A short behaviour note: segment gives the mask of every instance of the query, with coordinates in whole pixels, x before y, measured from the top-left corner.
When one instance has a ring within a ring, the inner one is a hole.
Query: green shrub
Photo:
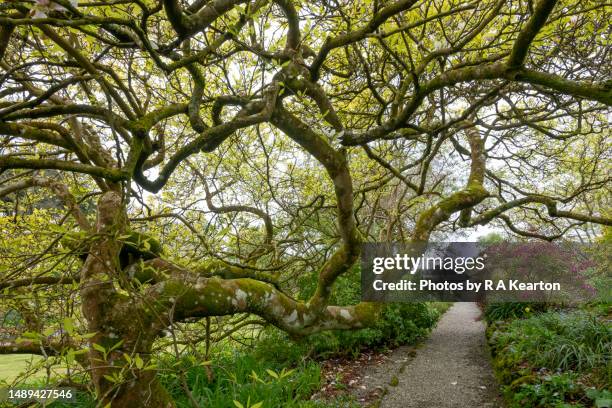
[[[579,311],[571,312],[551,312],[545,313],[521,320],[514,320],[509,324],[507,332],[499,334],[496,341],[500,347],[506,348],[506,352],[520,356],[524,360],[537,367],[544,367],[554,370],[588,370],[611,362],[612,344],[612,328],[590,313]]]
[[[307,355],[320,358],[338,355],[357,355],[363,348],[379,348],[394,347],[405,344],[412,344],[429,333],[439,317],[440,313],[437,309],[425,303],[391,303],[384,306],[379,319],[375,326],[368,328],[351,331],[328,331],[311,335],[297,342],[301,350],[307,349]]]
[[[292,340],[288,334],[272,326],[264,328],[252,351],[253,356],[258,359],[267,362],[267,364],[277,367],[295,366],[307,360],[309,356],[309,349],[308,344],[300,339]]]
[[[410,344],[427,335],[440,316],[450,305],[445,303],[430,304],[426,303],[390,303],[384,305],[379,319],[376,325],[372,327],[353,331],[333,331],[315,334],[301,340],[308,346],[310,355],[320,357],[343,354],[355,355],[364,348],[378,348],[393,347],[405,344]],[[337,279],[330,303],[337,305],[352,305],[358,303],[361,298],[360,268],[358,264]],[[301,293],[300,297],[306,299],[313,294],[316,284],[316,276],[303,277],[300,283]]]
[[[547,376],[534,383],[521,384],[516,391],[513,390],[509,400],[509,408],[536,407],[583,407],[585,406],[575,400],[582,398],[582,389],[577,383],[578,376],[573,373],[561,373]],[[566,401],[571,401],[571,403],[566,403]]]
[[[382,335],[381,341],[385,344],[395,345],[412,343],[418,339],[426,335],[435,324],[439,316],[439,312],[433,308],[424,303],[387,304],[382,313],[382,317],[375,327],[377,329],[381,331]]]
[[[612,392],[609,390],[600,390],[593,388],[591,388],[586,391],[586,396],[593,401],[596,408],[612,408]]]
[[[534,313],[546,311],[549,305],[545,303],[513,302],[503,302],[499,303],[494,303],[486,304],[484,308],[484,316],[487,322],[491,323],[499,320],[503,320],[519,318],[530,316]]]
[[[551,311],[530,316],[526,318],[507,321],[497,321],[489,326],[487,332],[493,356],[493,365],[500,381],[504,386],[504,393],[511,407],[576,407],[591,406],[604,407],[608,398],[605,389],[611,383],[610,376],[612,369],[612,327],[607,319],[591,311],[577,310],[567,311]]]

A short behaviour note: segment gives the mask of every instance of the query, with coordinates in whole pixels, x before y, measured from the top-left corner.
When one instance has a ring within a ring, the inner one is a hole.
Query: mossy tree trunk
[[[142,324],[150,319],[142,317],[142,311],[130,305],[129,297],[118,292],[115,285],[125,279],[119,260],[121,245],[120,237],[125,227],[126,216],[123,202],[120,195],[114,192],[104,193],[99,202],[95,231],[97,238],[92,242],[88,255],[81,272],[81,290],[83,314],[88,323],[88,332],[96,334],[89,341],[88,361],[92,380],[99,400],[103,406],[110,402],[113,407],[124,408],[140,406],[155,407],[173,407],[174,403],[165,389],[159,384],[155,370],[148,370],[151,348],[154,338],[150,330]]]
[[[219,316],[241,313],[254,313],[285,331],[297,335],[303,335],[327,329],[352,329],[365,327],[374,323],[379,309],[377,305],[366,303],[346,307],[328,306],[326,300],[335,277],[354,262],[358,250],[347,244],[341,247],[324,266],[318,293],[308,302],[299,302],[286,295],[273,283],[251,277],[249,271],[215,261],[197,270],[187,270],[158,257],[138,261],[126,266],[121,264],[122,237],[127,236],[125,207],[120,194],[111,191],[103,194],[98,203],[98,214],[93,236],[80,276],[80,290],[83,314],[88,323],[87,331],[95,334],[89,339],[88,366],[99,400],[118,408],[139,406],[156,407],[174,407],[173,400],[156,378],[156,370],[151,360],[152,346],[161,333],[174,323],[196,317]],[[148,284],[139,291],[126,291],[132,281]]]

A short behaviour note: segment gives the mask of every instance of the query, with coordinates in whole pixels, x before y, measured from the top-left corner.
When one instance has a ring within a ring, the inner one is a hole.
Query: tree
[[[521,236],[552,240],[574,231],[592,234],[598,224],[609,225],[610,149],[608,122],[612,102],[609,5],[601,1],[419,0],[370,1],[228,0],[142,0],[79,2],[68,0],[7,1],[2,5],[0,34],[1,100],[0,105],[0,195],[3,199],[2,280],[4,302],[20,309],[29,293],[55,294],[61,312],[53,323],[63,327],[61,337],[42,335],[28,341],[0,344],[3,352],[40,352],[75,356],[88,372],[101,401],[117,407],[173,405],[150,363],[151,347],[168,328],[183,322],[248,313],[297,336],[329,329],[353,329],[369,326],[376,318],[378,305],[366,303],[342,307],[328,304],[334,281],[355,263],[364,240],[425,240],[447,232],[493,223]],[[308,299],[295,298],[295,278],[314,273],[317,287]],[[41,210],[40,200],[54,196],[62,202]]]

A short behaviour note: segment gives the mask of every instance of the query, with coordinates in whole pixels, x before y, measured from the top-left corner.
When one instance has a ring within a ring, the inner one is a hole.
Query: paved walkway
[[[381,408],[471,408],[486,407],[493,408],[502,407],[497,391],[497,387],[489,361],[485,345],[484,323],[478,320],[480,311],[475,303],[456,303],[443,316],[427,341],[417,352],[416,356],[398,376],[399,383],[394,387],[388,387],[388,393],[382,401]]]

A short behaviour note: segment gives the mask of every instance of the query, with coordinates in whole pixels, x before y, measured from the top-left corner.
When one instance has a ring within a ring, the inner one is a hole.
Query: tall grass
[[[252,404],[262,402],[262,408],[271,407],[293,407],[300,406],[302,400],[308,400],[311,394],[319,388],[321,382],[320,367],[313,362],[301,363],[292,369],[280,368],[273,363],[261,360],[249,353],[233,353],[217,359],[211,367],[212,372],[210,377],[205,367],[188,358],[177,361],[170,358],[160,360],[158,367],[162,369],[161,380],[176,401],[178,407],[192,408],[188,397],[185,393],[181,378],[176,374],[177,370],[185,373],[186,382],[194,399],[203,407],[236,408],[235,400],[246,407],[248,401]]]
[[[487,322],[491,323],[500,320],[520,318],[532,315],[535,312],[541,312],[547,310],[548,304],[544,303],[521,302],[502,302],[498,303],[494,303],[486,304],[484,310],[484,316]]]
[[[535,367],[566,371],[570,370],[579,371],[584,371],[599,367],[605,367],[612,364],[612,326],[608,323],[585,311],[572,311],[570,312],[547,312],[524,319],[512,321],[506,331],[497,333],[495,340],[498,347]]]

